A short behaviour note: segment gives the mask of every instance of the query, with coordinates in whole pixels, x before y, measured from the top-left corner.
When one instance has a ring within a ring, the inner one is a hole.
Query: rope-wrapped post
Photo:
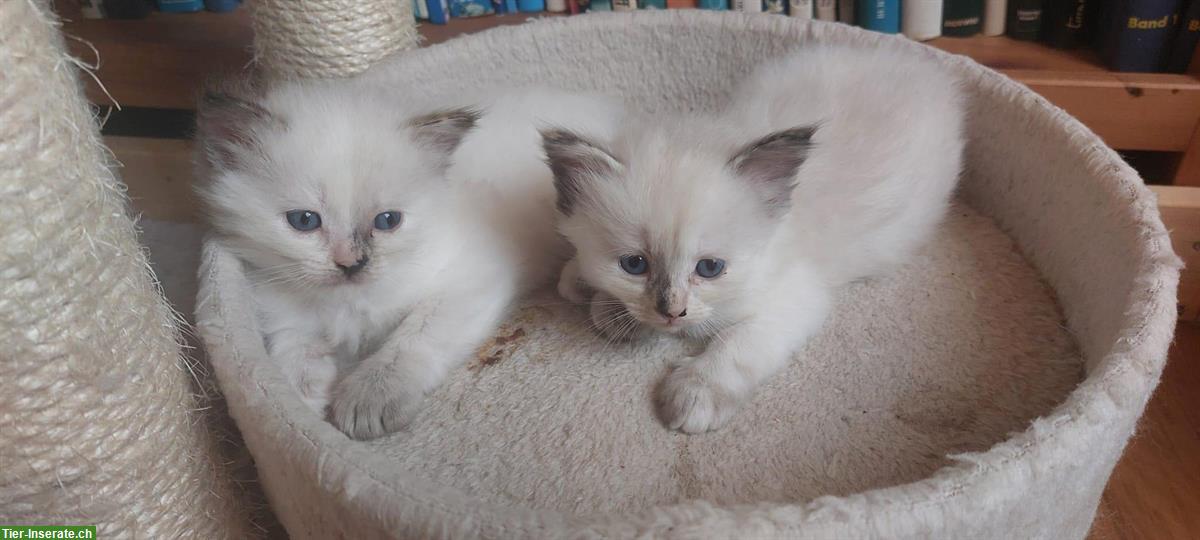
[[[418,38],[411,0],[256,0],[253,4],[255,58],[266,72],[276,76],[307,78],[340,78],[359,74],[381,58],[398,51],[417,47]]]
[[[0,523],[96,525],[105,538],[242,538],[255,535],[246,506],[240,501],[196,394],[191,366],[181,353],[179,323],[159,292],[127,212],[123,187],[108,168],[109,156],[99,141],[97,125],[84,100],[74,60],[66,54],[57,18],[43,0],[0,0],[0,345]]]

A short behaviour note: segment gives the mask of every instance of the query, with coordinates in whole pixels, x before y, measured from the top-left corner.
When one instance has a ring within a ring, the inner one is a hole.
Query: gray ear
[[[250,79],[233,79],[208,88],[202,96],[197,111],[197,126],[196,139],[208,164],[217,169],[227,169],[245,166],[247,161],[262,156],[260,138],[263,132],[270,129],[281,129],[285,127],[283,120],[266,109],[260,102],[266,90],[263,86]]]
[[[449,167],[451,157],[464,138],[477,124],[482,114],[478,110],[470,108],[442,110],[419,116],[409,120],[408,125],[413,131],[413,136],[417,143],[434,153],[440,158],[443,167]]]
[[[728,166],[758,192],[773,216],[782,215],[790,207],[791,193],[796,184],[796,176],[800,167],[804,162],[812,146],[812,137],[816,130],[816,127],[797,127],[768,135],[744,147],[729,160]]]
[[[611,177],[618,173],[623,167],[617,159],[599,145],[567,130],[559,129],[542,129],[541,133],[546,161],[552,172],[557,193],[557,208],[565,215],[571,215],[573,208],[590,182],[596,179]]]

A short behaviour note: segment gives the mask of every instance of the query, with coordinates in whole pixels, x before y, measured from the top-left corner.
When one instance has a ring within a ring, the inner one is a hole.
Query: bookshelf
[[[1177,185],[1200,186],[1200,70],[1187,75],[1116,73],[1105,70],[1090,49],[1058,50],[1041,44],[1000,37],[979,36],[967,38],[938,38],[927,43],[949,52],[966,55],[1025,84],[1081,120],[1115,149],[1176,153],[1179,165],[1171,178],[1161,178]],[[84,41],[67,40],[74,53],[89,61],[95,57],[85,40],[101,52],[97,75],[120,104],[137,107],[192,108],[196,89],[213,73],[235,70],[251,62],[252,29],[247,8],[228,13],[171,14],[156,12],[146,19],[133,21],[81,19],[70,0],[59,1],[60,12],[68,19],[63,31]],[[427,45],[502,25],[520,24],[532,18],[527,13],[452,20],[445,26],[422,24],[419,29]],[[98,104],[109,103],[95,82],[85,77],[89,99]]]

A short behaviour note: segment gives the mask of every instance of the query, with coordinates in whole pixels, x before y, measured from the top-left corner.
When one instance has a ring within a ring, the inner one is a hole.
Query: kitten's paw
[[[740,400],[718,384],[709,381],[697,367],[697,362],[693,362],[673,367],[661,384],[659,394],[659,412],[664,423],[671,429],[689,433],[699,433],[715,430],[722,426],[731,418],[738,408]]]
[[[335,426],[352,438],[360,440],[372,439],[404,429],[418,413],[423,395],[421,391],[387,366],[371,366],[363,365],[352,372],[339,383],[333,400],[331,418]]]
[[[576,304],[582,304],[587,302],[587,296],[588,289],[581,282],[579,278],[578,263],[576,259],[572,259],[567,262],[562,271],[557,286],[557,291],[560,296],[569,301]]]
[[[593,297],[590,304],[590,316],[593,328],[605,338],[615,341],[634,341],[649,337],[654,334],[654,330],[638,321],[628,311],[622,303],[614,297],[604,292],[597,292]]]
[[[320,415],[324,416],[326,408],[331,400],[335,386],[337,375],[336,361],[331,357],[323,357],[306,363],[299,371],[295,384],[306,404]]]

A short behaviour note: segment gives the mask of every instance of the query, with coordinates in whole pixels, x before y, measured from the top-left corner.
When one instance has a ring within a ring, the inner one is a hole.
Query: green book
[[[942,36],[963,37],[979,34],[981,30],[984,0],[945,0],[943,11]]]

